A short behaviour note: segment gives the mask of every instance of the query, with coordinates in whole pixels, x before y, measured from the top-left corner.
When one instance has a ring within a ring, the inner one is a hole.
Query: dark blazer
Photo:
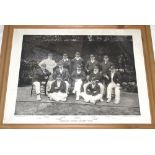
[[[100,92],[100,87],[97,83],[93,89],[92,84],[89,84],[86,89],[86,94],[94,96],[98,95]]]
[[[108,73],[110,68],[112,64],[110,61],[106,64],[104,63],[106,62],[102,62],[101,65],[101,70],[103,74],[107,74]]]
[[[68,58],[65,62],[64,59],[61,60],[61,61],[64,67],[64,68],[68,69],[69,73],[71,70],[71,62]]]
[[[51,86],[51,91],[50,89],[49,93],[59,92],[59,91],[63,93],[67,92],[66,91],[66,83],[63,81],[61,81],[61,83],[59,87],[57,85],[57,81],[54,81]]]
[[[121,81],[121,76],[120,72],[116,71],[113,77],[113,82],[117,84],[118,82],[120,85]],[[107,84],[108,84],[112,81],[111,76],[111,72],[110,72],[107,74],[109,78],[107,80]]]
[[[94,68],[94,67],[99,65],[98,61],[95,60],[92,64],[91,60],[88,60],[85,66],[85,69],[89,71],[90,72],[92,72]]]
[[[83,67],[84,66],[84,62],[83,58],[79,57],[81,58],[79,60],[75,59],[75,58],[71,60],[72,71],[73,71],[78,68],[76,67],[79,66]]]
[[[61,73],[59,68],[58,68],[54,71],[53,76],[53,78],[55,81],[58,75],[62,78],[63,81],[69,81],[70,76],[68,70],[69,69],[63,68],[63,69],[62,73]]]
[[[101,73],[99,72],[95,74],[92,72],[89,77],[89,81],[93,80],[91,79],[94,78],[94,80],[99,81],[101,81]]]
[[[47,76],[48,76],[48,77],[52,74],[46,69],[44,73],[40,67],[38,67],[38,68],[33,70],[32,78],[32,82],[39,81],[39,82],[43,81],[47,81],[49,80],[44,78]]]

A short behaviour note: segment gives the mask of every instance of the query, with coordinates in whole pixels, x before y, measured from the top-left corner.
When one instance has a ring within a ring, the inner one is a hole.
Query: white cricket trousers
[[[67,93],[57,92],[53,92],[55,93],[51,93],[47,96],[51,99],[49,100],[60,101],[66,101],[67,97]]]
[[[102,99],[102,94],[98,94],[94,96],[86,94],[84,91],[81,95],[84,99],[85,102],[89,102],[93,103]]]
[[[75,81],[74,88],[73,92],[77,94],[76,95],[78,98],[81,94],[81,89],[82,83],[83,83],[81,79],[79,79]]]
[[[34,82],[33,83],[33,84],[35,87],[36,94],[39,95],[40,93],[40,82],[36,81]]]
[[[109,84],[107,88],[107,99],[110,99],[111,101],[112,93],[113,88],[115,92],[115,100],[119,101],[120,99],[120,85],[119,87],[116,83],[113,82],[109,83]]]

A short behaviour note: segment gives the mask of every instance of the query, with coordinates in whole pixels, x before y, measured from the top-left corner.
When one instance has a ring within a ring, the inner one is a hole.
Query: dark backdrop
[[[124,82],[129,83],[127,82],[132,82],[136,83],[136,76],[134,58],[133,51],[133,47],[132,36],[99,36],[71,35],[67,35],[63,36],[59,35],[25,35],[23,38],[23,42],[21,59],[21,63],[19,81],[19,86],[21,86],[32,83],[31,82],[31,77],[33,68],[43,59],[47,58],[47,54],[49,53],[53,53],[54,58],[57,63],[61,58],[62,60],[62,54],[67,52],[70,59],[74,58],[75,52],[80,52],[85,61],[87,61],[89,57],[90,54],[94,54],[99,62],[102,62],[104,54],[108,54],[112,62],[118,65],[121,65],[121,68],[125,69],[125,73],[123,74],[124,80]]]

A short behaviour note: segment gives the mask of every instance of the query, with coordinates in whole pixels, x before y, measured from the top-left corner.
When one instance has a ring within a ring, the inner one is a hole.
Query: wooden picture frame
[[[150,26],[138,25],[140,26],[128,26],[126,25],[114,26],[88,25],[90,26],[76,25],[77,26],[68,25],[62,26],[64,25],[42,26],[35,26],[17,25],[19,26],[16,25],[12,26],[5,26],[4,29],[2,45],[0,61],[0,77],[1,75],[0,82],[0,128],[31,128],[35,128],[39,129],[44,128],[48,129],[53,128],[60,128],[64,129],[69,128],[79,128],[86,129],[90,128],[94,129],[105,128],[110,128],[114,129],[121,128],[145,128],[149,129],[151,128],[155,128],[155,100],[154,96],[155,92],[154,70],[154,61],[152,43],[150,30]],[[102,123],[80,123],[76,124],[72,123],[51,123],[53,124],[47,123],[3,123],[4,115],[5,103],[8,84],[8,80],[10,64],[12,45],[13,40],[14,32],[15,29],[19,29],[34,30],[39,29],[44,30],[42,29],[51,30],[64,30],[68,29],[72,30],[76,29],[81,30],[115,30],[113,29],[122,30],[140,30],[141,33],[143,50],[144,60],[145,66],[144,66],[146,73],[147,84],[146,85],[148,88],[149,105],[150,109],[151,123]]]

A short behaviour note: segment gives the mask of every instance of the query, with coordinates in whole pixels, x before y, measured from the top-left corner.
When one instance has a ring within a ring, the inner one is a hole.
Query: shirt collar
[[[96,61],[94,60],[92,61],[91,59],[90,62],[94,63]]]
[[[66,58],[68,59],[63,59],[63,61],[68,61],[70,59]]]
[[[75,58],[76,60],[80,60],[81,58],[82,57],[77,58],[76,56]]]

